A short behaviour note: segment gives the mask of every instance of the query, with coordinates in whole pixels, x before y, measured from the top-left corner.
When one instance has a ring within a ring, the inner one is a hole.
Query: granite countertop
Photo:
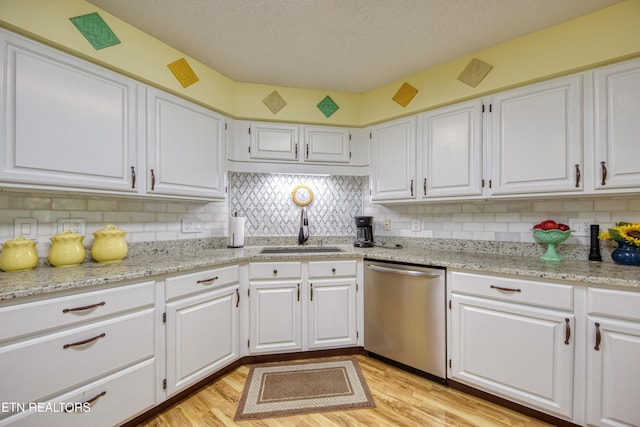
[[[132,281],[163,275],[185,273],[189,271],[227,264],[258,261],[366,258],[469,270],[479,272],[515,275],[523,278],[546,279],[553,281],[568,281],[578,284],[640,291],[640,267],[622,266],[611,263],[574,260],[566,260],[562,262],[545,262],[536,257],[437,250],[421,248],[355,248],[350,245],[336,245],[344,251],[335,253],[276,254],[260,254],[262,246],[253,246],[237,249],[207,249],[172,251],[161,253],[139,254],[114,263],[100,263],[89,261],[77,266],[59,268],[42,266],[30,271],[14,272],[0,272],[0,302],[20,298],[125,281]]]

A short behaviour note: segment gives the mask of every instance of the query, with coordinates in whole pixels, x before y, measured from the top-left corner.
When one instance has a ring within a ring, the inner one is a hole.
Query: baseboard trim
[[[536,410],[531,408],[508,400],[464,384],[449,379],[448,382],[449,387],[473,396],[475,396],[490,402],[540,420],[558,427],[581,427],[578,425],[570,422]]]

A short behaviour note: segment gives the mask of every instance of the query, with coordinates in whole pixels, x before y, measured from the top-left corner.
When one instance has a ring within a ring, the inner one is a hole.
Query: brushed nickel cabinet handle
[[[521,292],[521,289],[515,288],[508,288],[491,285],[490,284],[490,288],[506,292]]]
[[[569,318],[565,318],[565,339],[564,343],[569,346],[571,334],[570,320]]]
[[[427,178],[424,178],[423,187],[423,195],[426,196],[427,194]]]
[[[151,190],[154,191],[155,189],[155,183],[156,179],[154,169],[150,169],[151,177],[152,178],[151,183]]]
[[[601,185],[604,186],[606,185],[607,173],[606,162],[602,161],[601,164]]]
[[[65,406],[64,412],[68,413],[71,412],[75,412],[76,408],[80,407],[83,408],[87,405],[90,406],[97,400],[101,397],[106,395],[107,393],[106,391],[102,391],[102,392],[92,398],[89,399],[79,404],[72,404],[73,408],[68,410]]]
[[[134,189],[135,189],[136,183],[136,176],[135,167],[133,166],[131,166],[131,170],[132,184],[131,188]]]
[[[212,283],[220,277],[217,276],[212,278],[199,280],[195,283],[200,284],[210,284]]]
[[[599,349],[601,342],[601,338],[600,323],[597,322],[595,323],[596,333],[594,350],[598,351],[601,349]]]
[[[92,309],[97,307],[106,305],[106,302],[103,301],[98,303],[85,306],[78,307],[72,308],[66,308],[61,311],[64,313],[80,311],[84,311]]]
[[[236,288],[235,291],[237,299],[235,307],[237,308],[239,307],[240,299],[240,294],[238,288]]]
[[[63,345],[63,349],[65,349],[76,346],[79,346],[90,343],[106,336],[106,332],[96,336],[88,339],[69,344],[67,344]]]
[[[576,178],[575,187],[578,188],[579,186],[581,175],[579,163],[575,165],[575,170]]]

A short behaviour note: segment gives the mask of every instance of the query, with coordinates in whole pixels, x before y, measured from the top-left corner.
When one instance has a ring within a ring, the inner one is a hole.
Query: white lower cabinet
[[[598,426],[640,426],[640,409],[638,405],[640,397],[640,293],[597,289],[589,289],[587,295],[588,306],[587,315],[587,425]]]
[[[336,261],[319,261],[309,262],[309,307],[308,315],[309,325],[308,345],[309,349],[338,347],[345,346],[355,346],[357,342],[356,307],[356,261]]]
[[[215,269],[168,278],[165,281],[167,299],[166,310],[166,365],[167,395],[170,396],[202,379],[239,358],[239,322],[240,301],[238,265]]]
[[[158,404],[156,381],[156,285],[154,280],[101,291],[86,292],[44,300],[36,300],[19,304],[7,304],[0,307],[0,324],[6,325],[0,337],[0,375],[2,382],[0,389],[0,402],[10,402],[23,405],[40,404],[40,410],[30,411],[28,406],[0,413],[0,425],[83,425],[110,426],[121,422]],[[56,406],[52,404],[50,410],[42,409],[52,402],[62,402],[84,408],[71,413],[55,411]]]
[[[249,303],[250,317],[249,348],[250,353],[267,353],[302,350],[302,275],[300,262],[266,262],[264,263],[250,263],[249,268]]]
[[[457,272],[451,272],[450,277],[450,318],[449,377],[454,380],[563,419],[572,420],[573,396],[574,342],[572,334],[575,329],[571,286],[545,283],[542,291],[537,289],[538,284],[530,281]],[[549,307],[544,306],[544,300],[549,300]]]

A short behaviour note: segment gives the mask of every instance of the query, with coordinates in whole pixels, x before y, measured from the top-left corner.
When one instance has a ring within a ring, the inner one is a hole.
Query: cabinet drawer
[[[58,333],[42,336],[0,347],[0,376],[2,383],[0,390],[0,402],[31,402],[57,393],[153,356],[155,348],[155,329],[154,325],[155,309],[151,308]]]
[[[170,300],[174,298],[210,290],[218,287],[236,283],[239,281],[239,266],[230,266],[167,278],[165,281],[166,291],[166,299]]]
[[[632,292],[594,288],[589,288],[587,294],[587,312],[591,315],[599,315],[635,321],[640,321],[640,292]]]
[[[309,262],[309,278],[343,277],[356,276],[356,260],[332,260],[330,261],[315,261]]]
[[[155,381],[156,358],[153,358],[82,387],[66,394],[58,396],[45,404],[57,410],[23,413],[0,421],[0,426],[10,425],[14,427],[45,427],[54,426],[77,427],[90,426],[96,427],[103,426],[108,427],[118,425],[135,415],[152,408],[156,404]],[[66,407],[78,409],[72,412],[62,412]]]
[[[526,280],[496,276],[492,276],[460,272],[451,272],[449,286],[452,292],[526,304],[573,311],[573,286],[568,285]]]
[[[10,339],[21,337],[35,333],[39,333],[101,318],[106,316],[155,304],[155,281],[147,282],[90,292],[27,303],[7,306],[0,308],[0,324],[7,326],[0,329],[0,342]]]
[[[251,263],[249,267],[249,279],[268,279],[301,278],[301,262],[266,262],[264,263]]]

